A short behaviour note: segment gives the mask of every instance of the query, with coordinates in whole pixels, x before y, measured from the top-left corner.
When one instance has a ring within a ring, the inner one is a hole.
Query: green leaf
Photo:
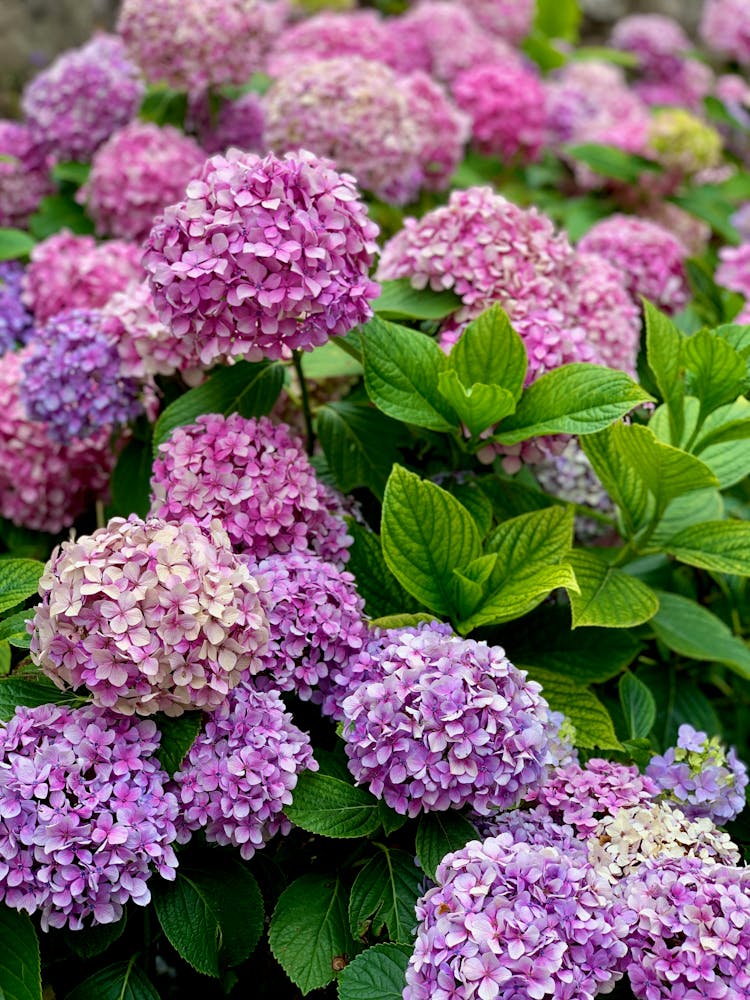
[[[552,44],[546,36],[539,31],[535,31],[522,42],[521,51],[545,73],[566,65],[570,57],[558,47]],[[469,180],[464,186],[486,182],[485,178],[477,177]],[[456,176],[458,178],[461,173],[461,168]]]
[[[359,873],[352,887],[349,904],[349,917],[352,933],[355,938],[364,940],[370,934],[379,937],[385,926],[391,941],[406,943],[413,941],[416,924],[415,905],[420,895],[421,873],[414,863],[412,855],[400,850],[393,850],[383,846]]]
[[[434,340],[426,335],[376,318],[362,328],[360,336],[364,354],[365,384],[369,397],[381,411],[396,419],[436,431],[451,431],[458,427],[458,418],[438,389],[438,376],[448,368],[448,359]]]
[[[690,374],[690,392],[700,400],[700,423],[709,414],[721,406],[735,401],[747,386],[747,365],[742,355],[725,340],[706,330],[701,330],[683,341],[683,360]]]
[[[646,346],[648,363],[662,397],[668,408],[672,431],[669,443],[680,445],[683,429],[684,373],[682,363],[682,353],[683,335],[672,321],[644,298],[643,304],[646,332]]]
[[[701,605],[689,599],[673,593],[657,592],[659,600],[659,611],[650,624],[658,639],[671,649],[683,656],[701,661],[723,663],[744,678],[750,679],[750,649],[742,639],[734,635],[724,622]]]
[[[450,353],[449,364],[465,387],[479,384],[500,386],[507,390],[516,402],[521,397],[528,364],[526,349],[520,336],[513,330],[507,315],[499,305],[495,304],[468,325]]]
[[[59,704],[73,704],[77,699],[70,691],[64,692],[47,680],[30,680],[11,676],[0,680],[0,721],[6,721],[12,718],[17,706],[34,707],[50,703]]]
[[[444,481],[444,487],[455,496],[472,515],[479,531],[480,536],[484,537],[490,530],[493,520],[493,506],[489,498],[476,481],[460,482],[453,480]]]
[[[0,676],[6,675],[10,672],[11,662],[11,651],[9,643],[6,641],[0,641]]]
[[[464,506],[446,491],[399,466],[395,466],[386,486],[382,520],[382,538],[383,552],[387,565],[405,589],[427,607],[439,614],[452,614],[454,601],[452,571],[466,566],[481,554],[481,542],[475,522]]]
[[[734,485],[750,474],[750,448],[746,445],[750,434],[750,403],[745,397],[741,397],[732,404],[719,408],[707,416],[691,449],[714,473],[722,490]],[[697,421],[699,408],[698,400],[686,399],[686,435],[693,430]]]
[[[630,739],[635,740],[647,737],[654,725],[657,713],[656,702],[649,688],[632,673],[626,672],[622,677],[619,683],[619,697]]]
[[[652,398],[625,373],[589,363],[576,363],[560,367],[543,375],[530,385],[522,396],[515,413],[504,420],[493,439],[505,445],[512,445],[536,436],[551,434],[587,435],[603,429],[642,403]]]
[[[416,851],[419,864],[430,879],[435,880],[437,867],[446,855],[462,848],[470,841],[478,839],[478,832],[472,823],[456,811],[424,813],[420,818],[416,834]]]
[[[405,986],[405,974],[411,952],[411,946],[405,947],[395,944],[385,943],[371,947],[357,956],[344,968],[339,977],[338,986],[338,1000],[401,1000]]]
[[[400,614],[385,616],[372,620],[368,623],[372,628],[391,629],[411,627],[415,627],[422,623],[427,623],[435,621],[435,616],[428,613],[417,613],[413,614]]]
[[[159,1000],[159,995],[145,974],[135,964],[137,956],[133,956],[129,961],[112,964],[92,975],[68,993],[66,1000]]]
[[[365,610],[372,618],[415,612],[419,606],[411,595],[407,593],[386,565],[379,536],[351,519],[348,529],[354,540],[350,550],[350,557],[346,569],[355,576],[358,592],[365,602]]]
[[[577,42],[582,15],[582,11],[577,0],[537,0],[534,28],[549,38],[559,39],[571,42]]]
[[[490,500],[496,520],[500,521],[515,517],[521,514],[548,508],[555,505],[555,501],[550,497],[538,489],[527,486],[512,479],[502,478],[498,476],[483,476],[476,481],[482,491]]]
[[[154,905],[159,922],[167,938],[181,957],[200,973],[218,978],[222,969],[239,964],[249,957],[259,940],[263,930],[263,901],[256,881],[244,865],[225,853],[211,851],[203,866],[180,866],[174,882],[168,883],[161,879],[154,887]]]
[[[88,179],[91,169],[91,165],[83,162],[69,161],[62,161],[53,165],[51,172],[53,180],[57,183],[69,183],[79,187],[85,184]]]
[[[160,416],[155,426],[153,443],[155,450],[167,440],[174,429],[194,422],[197,417],[206,413],[214,413],[226,415],[237,412],[247,419],[268,414],[273,407],[283,386],[284,376],[283,364],[267,362],[253,363],[240,361],[233,365],[217,369],[202,385],[190,390],[167,407]]]
[[[187,94],[160,84],[149,86],[139,110],[139,118],[144,121],[151,122],[161,126],[170,125],[183,129],[187,112]]]
[[[406,824],[408,817],[398,813],[390,807],[381,799],[379,802],[379,815],[385,836],[389,836]]]
[[[36,212],[28,219],[28,230],[36,240],[43,240],[65,228],[69,229],[74,233],[80,235],[93,235],[95,229],[93,221],[88,217],[83,207],[66,194],[56,194],[42,198]]]
[[[40,561],[29,559],[5,559],[0,561],[0,613],[13,608],[33,595],[38,593],[39,580],[46,566]]]
[[[567,609],[545,609],[546,615],[536,624],[532,621],[525,637],[513,644],[514,662],[560,674],[584,686],[591,683],[602,683],[616,676],[632,663],[642,648],[638,640],[627,630],[589,627],[582,631],[572,632],[567,621]]]
[[[31,253],[36,243],[32,236],[22,230],[11,228],[0,228],[0,260],[9,260],[27,256]]]
[[[359,486],[368,486],[378,498],[382,498],[387,480],[393,466],[399,459],[397,443],[403,436],[403,427],[371,406],[347,402],[334,402],[324,405],[317,413],[317,433],[330,468],[336,479],[338,487],[345,493]]]
[[[29,634],[25,623],[33,617],[33,611],[24,609],[12,614],[0,620],[0,641],[14,638],[23,637],[28,638]]]
[[[616,735],[611,717],[604,706],[591,690],[564,676],[535,667],[529,670],[530,677],[542,685],[543,695],[553,710],[562,712],[569,717],[576,730],[575,742],[577,746],[586,749],[620,750],[622,746]]]
[[[153,456],[151,442],[132,438],[121,451],[111,477],[112,504],[110,509],[113,514],[126,517],[133,513],[145,518],[150,508],[150,482]]]
[[[323,987],[335,978],[337,964],[346,962],[356,949],[356,945],[350,933],[344,888],[337,879],[320,874],[309,874],[297,879],[280,896],[271,921],[269,932],[269,942],[272,953],[293,983],[306,995],[314,989]]]
[[[187,753],[195,741],[202,726],[203,716],[201,712],[187,712],[180,716],[171,717],[159,712],[155,719],[161,738],[157,756],[163,767],[171,777],[179,769]]]
[[[371,836],[380,826],[378,800],[368,791],[332,776],[304,770],[300,775],[293,796],[293,803],[285,808],[285,815],[298,826],[310,832],[333,838],[355,838]]]
[[[108,924],[97,924],[87,927],[84,934],[77,931],[65,931],[66,942],[71,950],[82,959],[87,960],[101,954],[123,935],[127,924],[127,911],[124,909],[122,916],[116,923]]]
[[[700,568],[722,573],[750,576],[750,522],[736,521],[716,521],[702,523],[688,527],[663,544],[663,548],[682,562]]]
[[[374,312],[383,319],[442,320],[461,307],[461,298],[449,290],[438,292],[430,288],[420,289],[413,288],[408,277],[394,280],[381,282],[381,295],[371,303]]]
[[[455,371],[441,372],[438,378],[438,390],[449,403],[473,436],[477,436],[515,411],[515,401],[512,394],[499,386],[476,383],[467,388],[462,383]]]
[[[680,497],[670,503],[666,512],[650,539],[649,546],[661,548],[679,531],[690,526],[708,521],[723,519],[725,513],[723,496],[715,489],[710,488],[691,492]]]
[[[684,670],[676,670],[671,664],[655,663],[639,667],[637,676],[651,691],[658,706],[658,712],[654,733],[662,748],[675,745],[680,724],[688,723],[710,735],[721,735],[722,727],[711,702],[690,677],[686,676]]]
[[[303,352],[301,360],[304,375],[308,379],[319,381],[330,379],[349,378],[356,377],[362,374],[363,370],[361,364],[338,345],[337,340],[333,339],[314,349],[310,352]]]
[[[28,915],[2,904],[0,908],[0,938],[2,945],[0,952],[0,993],[5,1000],[41,1000],[42,992],[39,945],[34,927]]]
[[[581,143],[565,146],[564,151],[566,155],[585,165],[598,174],[630,184],[637,184],[644,172],[661,172],[661,167],[653,161],[632,153],[626,152],[616,147],[597,143]]]
[[[613,628],[626,628],[638,625],[649,620],[658,611],[659,603],[653,591],[639,580],[612,566],[591,551],[577,550],[570,557],[580,591],[570,593],[573,629],[583,626],[597,626]]]
[[[736,210],[736,206],[730,202],[712,186],[706,185],[696,186],[686,188],[684,193],[671,196],[669,200],[697,218],[705,222],[728,243],[735,245],[740,242],[739,234],[731,221],[732,216]]]

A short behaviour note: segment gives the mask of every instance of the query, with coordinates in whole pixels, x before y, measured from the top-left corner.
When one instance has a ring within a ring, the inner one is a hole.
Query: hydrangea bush
[[[10,1000],[170,1000],[191,995],[338,1000],[643,1000],[750,997],[750,815],[746,807],[750,753],[750,161],[749,4],[706,0],[698,44],[678,24],[648,10],[617,22],[606,45],[587,45],[576,0],[382,0],[375,5],[311,0],[122,0],[116,30],[58,58],[25,87],[18,118],[0,124],[0,994]]]

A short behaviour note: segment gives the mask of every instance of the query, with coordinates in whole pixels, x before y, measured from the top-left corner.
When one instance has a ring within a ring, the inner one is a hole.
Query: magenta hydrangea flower
[[[647,106],[674,105],[687,108],[696,113],[702,112],[704,98],[710,94],[714,85],[714,75],[710,68],[701,62],[689,58],[681,61],[673,72],[657,74],[646,74],[635,82],[633,90]]]
[[[746,299],[750,298],[750,241],[737,246],[728,246],[719,250],[719,262],[715,275],[716,281],[725,288],[742,294]]]
[[[36,322],[41,325],[58,313],[71,309],[97,309],[103,307],[113,293],[125,289],[131,281],[142,279],[143,271],[140,263],[141,251],[137,245],[117,240],[97,244],[93,237],[72,234],[69,230],[64,229],[37,244],[31,252],[31,261],[25,272],[23,299],[34,315]]]
[[[622,976],[621,963],[627,950],[624,940],[629,929],[628,910],[614,899],[608,886],[585,861],[556,847],[531,845],[508,834],[482,841],[474,841],[444,858],[436,873],[437,885],[418,901],[416,911],[419,922],[414,951],[407,967],[404,1000],[435,1000],[439,997],[460,1000],[589,1000],[609,991]]]
[[[514,45],[518,45],[531,31],[536,7],[535,0],[463,0],[464,5],[481,27]]]
[[[44,147],[34,135],[31,128],[24,123],[0,119],[0,227],[25,228],[31,214],[36,211],[43,197],[52,193],[53,187],[49,171],[50,163]]]
[[[159,449],[152,473],[152,514],[178,524],[188,517],[206,526],[219,517],[236,550],[260,561],[275,553],[312,552],[330,562],[345,563],[352,540],[347,531],[340,502],[330,490],[318,481],[300,440],[292,435],[286,425],[272,423],[268,418],[246,419],[235,413],[227,417],[213,414],[199,416],[195,424],[179,427]]]
[[[145,521],[132,514],[129,519],[113,518],[106,527],[55,548],[40,582],[41,601],[30,627],[32,660],[60,687],[88,687],[96,703],[127,715],[161,712],[176,716],[191,708],[215,709],[255,664],[268,639],[268,623],[258,596],[259,584],[232,551],[226,534],[217,521],[206,531],[188,519],[177,526],[153,517]]]
[[[85,925],[117,922],[129,900],[142,907],[150,902],[148,882],[154,871],[167,880],[174,880],[177,861],[172,845],[176,838],[177,798],[164,788],[169,778],[158,762],[160,736],[153,721],[135,721],[89,705],[75,709],[63,706],[44,705],[34,708],[17,708],[13,718],[0,726],[0,898],[11,908],[40,914],[43,929],[66,927],[77,931]]]
[[[619,20],[614,26],[610,40],[613,47],[634,54],[638,59],[641,72],[655,73],[666,72],[677,69],[685,56],[693,47],[692,42],[678,21],[664,15],[651,13],[630,15]]]
[[[20,397],[23,362],[30,352],[28,347],[19,353],[8,352],[0,358],[0,515],[18,525],[30,529],[56,533],[68,526],[95,500],[105,497],[114,460],[109,435],[105,432],[85,441],[75,440],[64,446],[49,435],[46,426],[29,419]]]
[[[443,87],[424,72],[419,71],[403,78],[400,86],[408,101],[410,113],[418,128],[419,140],[418,160],[422,177],[422,185],[425,189],[439,191],[448,187],[453,175],[463,158],[465,146],[471,133],[470,120],[448,97]]]
[[[720,865],[691,858],[647,862],[626,882],[622,893],[623,901],[637,917],[628,938],[628,951],[624,963],[634,995],[640,1000],[696,1000],[706,997],[740,1000],[750,994],[750,868]]]
[[[23,363],[21,398],[31,419],[46,424],[48,435],[63,443],[91,437],[103,430],[109,432],[128,423],[142,412],[140,383],[124,375],[117,342],[118,323],[100,310],[70,310],[56,315],[37,330]]]
[[[148,235],[156,215],[181,197],[189,180],[198,174],[206,155],[193,140],[171,126],[160,127],[149,122],[132,122],[112,135],[95,153],[88,181],[78,192],[77,200],[86,206],[96,225],[97,233],[140,242]]]
[[[472,121],[472,138],[481,152],[488,155],[495,155],[506,161],[529,163],[537,159],[545,137],[546,117],[544,88],[537,74],[524,66],[513,61],[505,63],[498,62],[465,70],[453,81],[452,92],[458,106],[469,115]]]
[[[178,823],[178,839],[187,842],[192,831],[204,829],[207,841],[239,848],[242,857],[248,860],[274,836],[288,833],[292,827],[283,810],[292,800],[299,774],[305,770],[318,771],[308,736],[296,728],[277,691],[262,692],[243,687],[235,690],[225,702],[207,718],[204,729],[193,744],[180,770],[174,776],[173,786],[182,809]]]
[[[671,233],[656,223],[637,217],[616,214],[595,224],[580,242],[579,248],[583,253],[595,252],[621,269],[629,292],[637,303],[639,296],[645,296],[658,308],[670,315],[677,313],[688,304],[690,293],[684,264],[689,254],[687,248]]]
[[[24,268],[18,261],[2,261],[0,265],[0,355],[13,348],[16,344],[23,343],[31,336],[33,329],[33,318],[22,302],[22,285]]]
[[[186,200],[167,208],[151,230],[143,260],[158,316],[185,344],[185,356],[198,357],[204,366],[234,358],[290,358],[293,349],[311,350],[333,336],[344,334],[373,315],[369,300],[377,296],[379,288],[368,276],[376,250],[377,225],[369,219],[352,176],[335,171],[332,163],[303,150],[280,159],[271,153],[263,159],[231,149],[226,157],[218,155],[207,160],[199,178],[187,185]]]
[[[267,60],[267,72],[273,77],[291,74],[308,62],[350,56],[358,56],[367,60],[388,62],[390,34],[387,24],[374,10],[356,10],[341,12],[325,11],[304,19],[283,31],[275,41]]]
[[[193,93],[224,85],[243,85],[255,72],[263,71],[267,53],[273,40],[283,26],[287,11],[286,4],[272,0],[160,0],[156,5],[150,0],[123,0],[117,27],[130,54],[150,82],[167,84],[175,89]]]
[[[619,265],[599,253],[586,252],[581,244],[572,264],[570,286],[575,289],[578,321],[586,333],[587,342],[593,346],[597,361],[610,367],[622,370],[636,378],[636,368],[641,335],[641,314],[640,303],[632,298],[627,278]]]
[[[262,154],[267,146],[264,141],[265,115],[261,96],[249,90],[238,99],[223,102],[214,121],[212,120],[210,100],[206,94],[191,102],[189,109],[191,128],[196,131],[201,146],[207,154],[223,153],[231,147],[235,147],[245,152]]]
[[[133,119],[141,102],[145,89],[137,67],[127,56],[122,41],[114,35],[98,34],[83,47],[64,53],[27,85],[22,96],[22,108],[27,122],[35,135],[55,158],[62,160],[89,160],[94,152],[113,132]]]
[[[652,757],[646,772],[668,799],[674,801],[689,818],[707,817],[721,826],[737,818],[745,807],[745,790],[748,784],[748,768],[738,757],[734,748],[726,749],[717,737],[712,738],[687,723],[679,727],[677,746],[668,748],[664,754]]]
[[[653,779],[639,774],[637,767],[624,765],[599,758],[591,758],[584,766],[575,761],[550,772],[541,788],[532,790],[526,798],[543,805],[557,822],[571,825],[581,837],[590,836],[595,830],[599,819],[607,815],[613,815],[618,809],[651,801],[660,793]]]
[[[540,694],[541,688],[510,663],[501,648],[445,634],[445,627],[433,622],[415,629],[385,631],[380,640],[380,648],[371,652],[377,664],[374,679],[364,681],[343,703],[345,747],[351,771],[358,783],[367,785],[372,793],[401,814],[413,817],[423,812],[445,810],[469,805],[480,814],[513,806],[539,786],[545,776],[547,705]]]
[[[750,64],[750,6],[746,0],[705,0],[700,25],[700,36],[709,49],[730,60],[734,60],[744,66]]]

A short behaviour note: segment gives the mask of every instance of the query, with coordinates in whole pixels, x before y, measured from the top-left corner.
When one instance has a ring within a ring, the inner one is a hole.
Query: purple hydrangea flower
[[[586,842],[578,837],[571,826],[557,823],[543,805],[530,809],[517,808],[485,816],[472,815],[471,820],[479,831],[483,839],[510,834],[515,844],[526,843],[536,848],[551,847],[559,850],[569,857],[579,855],[582,860],[587,860],[587,849]]]
[[[436,873],[437,884],[417,904],[418,926],[416,944],[407,969],[404,1000],[538,1000],[591,1000],[602,992],[609,992],[622,976],[621,963],[627,950],[624,940],[629,928],[628,911],[612,897],[610,888],[586,862],[555,847],[515,843],[510,833],[481,842],[476,840],[444,858]]]
[[[559,768],[578,761],[578,752],[575,746],[576,729],[569,717],[558,711],[550,711],[548,719],[548,753],[547,764],[551,767]]]
[[[677,746],[668,748],[664,754],[653,756],[645,772],[669,799],[674,801],[689,818],[706,817],[721,826],[737,818],[745,806],[745,790],[748,784],[748,770],[733,748],[727,750],[716,736],[712,738],[688,724],[679,727]]]
[[[706,0],[703,6],[702,17],[700,25],[700,36],[708,48],[726,58],[737,62],[744,66],[750,64],[750,8],[746,0]]]
[[[33,318],[24,305],[22,299],[22,286],[24,267],[16,261],[0,261],[0,355],[4,353],[20,343],[25,343],[33,332]]]
[[[620,19],[612,30],[611,41],[612,46],[637,56],[640,70],[655,73],[666,72],[677,69],[685,56],[693,47],[691,41],[678,21],[660,14],[636,14]]]
[[[589,460],[576,438],[571,438],[559,454],[551,454],[536,465],[533,470],[539,484],[545,492],[569,503],[588,507],[611,518],[615,517],[615,505],[597,477]],[[575,523],[576,536],[583,541],[592,541],[612,533],[612,529],[594,518],[577,515]]]
[[[231,147],[235,147],[245,152],[262,154],[266,147],[264,140],[265,116],[262,99],[258,94],[250,91],[233,100],[225,101],[221,106],[215,119],[212,114],[211,102],[208,95],[200,95],[191,101],[189,106],[190,126],[196,133],[201,146],[207,154],[223,153]],[[164,204],[174,201],[179,195],[174,198],[168,199]]]
[[[319,769],[312,755],[309,737],[295,727],[277,691],[262,692],[243,687],[235,690],[226,702],[208,717],[203,731],[194,742],[180,771],[175,774],[173,786],[182,809],[178,825],[178,839],[185,843],[193,831],[204,829],[207,841],[239,848],[242,858],[249,859],[275,835],[288,833],[292,826],[282,810],[292,802],[292,794],[301,771]]]
[[[288,28],[277,37],[268,58],[267,71],[273,77],[284,76],[297,71],[302,65],[313,61],[350,56],[357,56],[367,60],[388,61],[390,34],[387,23],[373,10],[358,10],[342,12],[325,11],[304,19]]]
[[[27,121],[35,135],[58,160],[88,160],[95,151],[113,132],[133,119],[141,102],[145,88],[135,64],[128,59],[122,41],[114,35],[98,34],[82,48],[69,51],[58,57],[52,65],[34,78],[27,86],[22,97],[22,107]]]
[[[199,416],[195,424],[179,427],[159,449],[152,475],[152,514],[180,524],[186,517],[205,525],[218,517],[237,551],[246,553],[255,560],[290,551],[312,552],[329,562],[345,563],[352,539],[347,533],[341,505],[334,493],[318,481],[301,442],[283,424],[273,424],[268,418],[246,419],[235,413],[228,417],[212,414]]]
[[[50,163],[43,144],[37,139],[29,126],[21,122],[0,120],[0,227],[25,228],[32,213],[36,211],[43,197],[52,193],[53,187],[49,172]]]
[[[262,158],[230,149],[226,157],[217,155],[207,161],[199,178],[187,185],[186,200],[167,208],[155,224],[148,239],[144,259],[157,312],[164,323],[184,342],[185,359],[206,366],[233,358],[289,358],[293,349],[311,350],[332,336],[343,335],[372,316],[369,300],[377,296],[379,287],[368,277],[376,250],[377,226],[369,218],[351,175],[337,173],[332,163],[303,150],[280,159],[272,154]]]
[[[518,45],[531,32],[535,11],[535,0],[463,0],[466,9],[470,12],[481,27],[514,45]]]
[[[268,640],[268,624],[258,596],[259,584],[230,548],[228,536],[216,521],[205,531],[189,520],[175,526],[155,518],[144,521],[132,514],[129,519],[113,518],[106,527],[56,547],[40,581],[41,602],[30,625],[32,658],[59,687],[88,687],[96,703],[127,715],[161,712],[176,716],[191,708],[215,709],[253,666]]]
[[[624,884],[622,900],[637,917],[628,938],[628,952],[624,963],[634,995],[640,1000],[697,1000],[705,997],[741,1000],[750,994],[750,868],[719,865],[692,858],[646,862]]]
[[[364,680],[343,702],[345,747],[351,771],[358,783],[367,784],[371,792],[398,812],[413,817],[422,812],[459,808],[468,804],[480,814],[515,805],[543,782],[547,749],[547,705],[540,694],[541,688],[509,662],[501,648],[445,634],[444,626],[432,623],[413,629],[387,631],[381,636],[379,649],[370,651],[377,665],[372,678]]]
[[[44,704],[35,708],[17,708],[14,718],[0,726],[0,898],[11,908],[40,914],[43,929],[66,926],[76,931],[86,923],[103,924],[117,922],[128,900],[145,907],[150,901],[148,881],[155,870],[164,879],[174,879],[177,862],[172,846],[176,836],[177,798],[165,788],[168,777],[158,762],[160,736],[153,721],[134,721],[90,705],[76,709]]]
[[[140,383],[124,375],[117,342],[118,322],[100,310],[70,310],[56,315],[37,330],[23,364],[21,398],[32,420],[46,423],[48,434],[63,443],[91,437],[101,430],[111,431],[128,423],[142,412]]]

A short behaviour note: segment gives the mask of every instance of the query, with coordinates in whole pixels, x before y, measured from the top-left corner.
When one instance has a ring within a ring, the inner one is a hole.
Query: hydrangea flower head
[[[288,833],[292,826],[282,810],[292,802],[292,793],[302,770],[317,770],[308,735],[296,728],[277,691],[260,692],[244,686],[235,690],[221,706],[210,715],[174,779],[173,786],[181,807],[178,829],[178,840],[186,842],[192,831],[204,829],[207,841],[239,848],[242,857],[248,860],[274,836]]]
[[[98,34],[82,48],[65,52],[27,85],[22,97],[22,106],[25,117],[34,134],[54,157],[60,160],[89,160],[94,152],[113,132],[133,119],[141,102],[145,89],[137,67],[127,56],[122,41],[114,35]]]
[[[22,287],[24,267],[17,261],[2,261],[0,265],[0,356],[17,344],[26,342],[33,330],[33,318],[26,308],[22,300]]]
[[[634,83],[633,90],[647,106],[673,105],[697,114],[702,112],[704,98],[710,94],[714,85],[714,75],[710,67],[695,59],[687,58],[680,61],[674,70],[651,75],[645,75]]]
[[[373,679],[366,680],[343,702],[345,747],[351,771],[358,783],[366,783],[372,793],[398,812],[413,817],[422,812],[459,808],[468,804],[480,814],[514,805],[539,785],[544,778],[547,749],[547,706],[537,685],[509,662],[501,648],[448,635],[442,625],[431,623],[415,629],[385,631],[377,651],[371,650],[376,666]]]
[[[636,379],[636,368],[641,336],[641,316],[640,303],[634,300],[630,290],[627,277],[618,263],[597,252],[585,252],[581,243],[579,249],[571,263],[568,274],[568,283],[574,303],[573,310],[598,363],[625,371]]]
[[[152,514],[178,524],[186,517],[208,526],[215,517],[220,519],[236,550],[260,561],[275,553],[311,551],[329,562],[346,562],[350,541],[340,504],[332,492],[318,481],[301,443],[284,424],[273,424],[268,418],[246,419],[235,413],[228,417],[212,414],[198,417],[195,424],[177,428],[159,450],[152,474]]]
[[[188,185],[185,200],[167,208],[151,230],[143,259],[158,316],[186,344],[185,351],[198,356],[204,366],[234,358],[289,358],[293,349],[312,349],[368,320],[373,314],[368,300],[377,297],[378,287],[368,276],[376,249],[377,226],[370,220],[351,176],[337,172],[332,163],[307,152],[289,153],[281,159],[272,154],[262,158],[232,150],[225,156],[217,155],[207,160],[199,177]]]
[[[221,106],[216,119],[212,120],[210,99],[205,95],[193,101],[190,106],[191,124],[196,131],[202,148],[208,154],[223,153],[231,147],[235,147],[245,152],[262,154],[265,147],[264,141],[265,115],[261,97],[250,90],[236,99],[224,102]],[[163,203],[176,200],[179,195]]]
[[[43,929],[115,923],[129,900],[143,907],[150,902],[149,880],[154,871],[167,880],[174,880],[177,861],[173,848],[178,805],[176,797],[165,788],[168,778],[158,762],[160,736],[153,721],[129,719],[90,705],[74,709],[64,706],[44,705],[34,708],[17,708],[13,718],[0,726],[0,844],[0,900],[12,908],[40,914]]]
[[[31,657],[59,687],[88,687],[96,703],[124,714],[151,714],[160,710],[175,716],[190,708],[215,709],[253,666],[268,640],[267,620],[258,596],[259,584],[230,548],[228,536],[216,521],[207,532],[189,520],[176,526],[152,517],[144,522],[133,514],[129,519],[113,518],[106,527],[56,548],[40,581],[41,604],[37,608],[31,627]]]
[[[149,122],[132,122],[112,135],[95,153],[88,181],[78,193],[77,200],[86,205],[100,235],[108,235],[140,242],[148,235],[156,215],[181,197],[189,180],[198,173],[206,155],[194,141],[171,126],[160,127]]]
[[[691,41],[678,21],[661,14],[635,14],[621,19],[616,23],[611,36],[611,43],[613,47],[629,52],[638,57],[640,70],[655,73],[663,72],[666,66],[673,69],[680,64],[683,58],[692,48]]]
[[[24,277],[24,302],[31,310],[38,324],[42,324],[58,313],[71,309],[98,309],[104,306],[112,294],[126,288],[131,281],[142,279],[143,271],[140,263],[141,249],[135,244],[118,240],[113,240],[99,244],[90,236],[75,235],[64,229],[37,244],[32,251],[31,260]]]
[[[664,108],[654,112],[649,132],[649,148],[655,160],[665,168],[689,176],[716,166],[720,163],[722,152],[722,139],[717,131],[685,108]]]
[[[184,350],[182,340],[162,323],[155,310],[148,282],[130,282],[124,291],[114,293],[102,310],[108,316],[113,318],[119,326],[118,346],[123,375],[144,382],[156,374],[169,375],[179,370],[189,385],[193,383],[189,376],[195,369],[201,371],[198,359]]]
[[[534,467],[534,473],[540,486],[546,493],[572,504],[581,505],[613,518],[615,514],[615,505],[597,477],[589,460],[577,439],[572,437],[559,454],[551,453]],[[593,517],[577,516],[575,524],[576,536],[583,541],[592,541],[611,530]]]
[[[49,173],[50,163],[44,147],[27,124],[9,120],[0,120],[0,227],[25,228],[31,214],[36,211],[43,197],[52,193],[53,187]]]
[[[707,817],[721,826],[737,818],[745,806],[745,792],[748,782],[748,770],[733,748],[727,750],[717,737],[711,737],[688,724],[679,727],[677,746],[668,748],[664,755],[654,755],[645,772],[656,783],[660,790],[690,818]]]
[[[536,848],[551,847],[558,849],[569,857],[577,855],[583,860],[587,860],[587,846],[585,841],[578,838],[574,829],[570,826],[557,823],[543,806],[537,806],[532,809],[517,808],[506,810],[486,816],[471,815],[471,820],[481,833],[483,839],[510,835],[515,844],[526,843]]]
[[[428,190],[443,190],[448,187],[455,171],[463,158],[465,146],[471,133],[470,119],[450,100],[442,86],[421,70],[403,78],[400,85],[408,100],[410,114],[418,127],[419,141],[418,157],[422,186]]]
[[[548,753],[547,764],[552,767],[562,767],[574,762],[578,762],[578,752],[575,745],[576,735],[576,729],[570,717],[559,711],[550,711],[548,725]]]
[[[465,6],[480,26],[493,34],[498,36],[513,45],[518,45],[531,31],[535,10],[534,0],[464,0]]]
[[[267,69],[272,77],[284,76],[295,71],[307,62],[350,56],[358,56],[365,60],[386,61],[389,47],[390,34],[385,21],[373,10],[357,10],[349,12],[324,11],[302,20],[282,32],[275,41],[268,58]]]
[[[700,25],[700,36],[708,48],[727,59],[735,61],[744,66],[750,64],[750,8],[745,0],[704,0]]]
[[[490,1000],[591,1000],[602,992],[609,992],[622,976],[620,964],[627,950],[623,939],[629,928],[626,908],[614,901],[608,886],[586,862],[555,847],[531,845],[506,834],[480,842],[475,840],[444,858],[436,873],[437,884],[417,904],[418,925],[416,944],[406,972],[405,1000],[426,1000],[437,997]]]

